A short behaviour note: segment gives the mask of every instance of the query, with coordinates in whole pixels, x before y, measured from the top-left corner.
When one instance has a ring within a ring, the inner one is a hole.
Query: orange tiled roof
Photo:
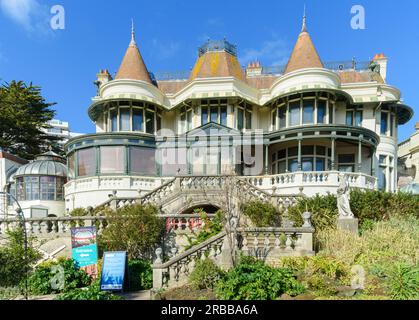
[[[193,80],[197,78],[220,77],[229,77],[231,76],[243,81],[245,81],[245,76],[241,66],[237,58],[233,55],[227,52],[223,51],[218,51],[216,52],[207,52],[199,57],[195,64],[190,76],[190,80]]]
[[[306,68],[324,68],[323,64],[308,32],[304,28],[298,38],[292,53],[285,70],[285,74],[301,69]]]
[[[135,43],[134,38],[133,38],[128,48],[118,71],[116,75],[115,79],[120,79],[141,80],[153,84],[146,66],[144,62],[140,52]]]

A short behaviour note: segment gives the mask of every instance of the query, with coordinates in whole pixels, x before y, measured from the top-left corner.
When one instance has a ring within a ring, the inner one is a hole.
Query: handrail
[[[163,269],[168,268],[172,265],[189,256],[201,250],[215,242],[225,237],[227,232],[223,231],[222,232],[218,234],[198,245],[197,245],[190,249],[180,254],[168,261],[164,263],[160,264],[155,264],[151,267],[154,269]]]

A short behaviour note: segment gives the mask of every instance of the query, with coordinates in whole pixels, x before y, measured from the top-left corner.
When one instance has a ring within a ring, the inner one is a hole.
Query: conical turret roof
[[[147,82],[153,84],[146,66],[139,50],[136,44],[135,39],[134,26],[132,29],[132,36],[130,44],[126,52],[122,62],[118,71],[116,75],[115,79],[122,79],[139,80]]]
[[[285,70],[285,74],[301,69],[308,68],[324,68],[323,64],[308,32],[306,26],[306,16],[304,15],[303,21],[303,25],[302,30],[298,38],[292,53]]]

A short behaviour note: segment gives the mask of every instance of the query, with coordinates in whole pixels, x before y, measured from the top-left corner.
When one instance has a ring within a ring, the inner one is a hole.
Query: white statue
[[[340,175],[339,173],[339,180],[340,180],[338,189],[337,190],[337,204],[340,218],[345,218],[347,219],[354,218],[354,215],[350,207],[350,188],[349,183],[346,178],[346,175],[341,173]]]

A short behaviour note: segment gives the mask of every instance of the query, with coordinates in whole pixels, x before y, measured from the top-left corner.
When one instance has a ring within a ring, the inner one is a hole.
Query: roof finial
[[[135,32],[134,21],[132,18],[132,34],[130,46],[136,46],[135,37]]]
[[[302,31],[300,32],[307,32],[306,23],[306,6],[304,3],[304,13],[303,18]]]

